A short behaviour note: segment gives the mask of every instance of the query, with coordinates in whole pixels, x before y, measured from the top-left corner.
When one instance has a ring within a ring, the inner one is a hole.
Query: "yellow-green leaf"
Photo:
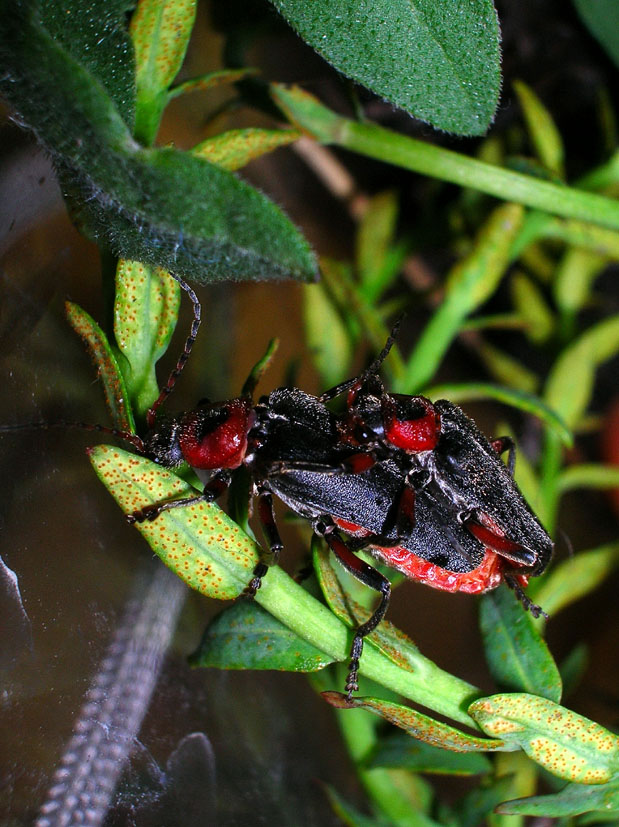
[[[601,784],[609,780],[619,767],[619,738],[598,724],[552,701],[536,696],[523,693],[490,696],[476,701],[469,708],[469,713],[488,735],[519,745],[530,757],[553,774],[570,781],[586,784]]]
[[[241,168],[253,160],[280,147],[291,143],[300,137],[300,133],[296,130],[278,130],[253,128],[230,130],[207,139],[193,148],[192,153],[222,168],[233,171]]]

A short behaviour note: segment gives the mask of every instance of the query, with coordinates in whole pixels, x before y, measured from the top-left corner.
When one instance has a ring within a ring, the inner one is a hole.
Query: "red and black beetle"
[[[141,454],[168,468],[188,463],[205,483],[202,495],[150,505],[126,517],[131,523],[155,519],[162,511],[218,498],[230,484],[233,471],[243,465],[249,471],[267,546],[246,591],[253,595],[270,565],[276,562],[282,547],[273,512],[272,495],[276,495],[295,512],[311,521],[315,532],[324,538],[339,560],[357,579],[379,592],[382,598],[373,615],[355,631],[346,689],[349,694],[357,689],[357,673],[364,639],[384,617],[390,599],[390,581],[354,553],[362,548],[407,576],[443,590],[481,593],[506,581],[535,616],[542,611],[528,600],[522,589],[529,576],[542,573],[552,556],[552,542],[518,491],[512,475],[515,450],[507,437],[490,442],[460,408],[444,400],[433,403],[424,397],[388,394],[377,373],[393,342],[393,333],[380,355],[364,373],[316,397],[295,388],[279,388],[255,403],[251,396],[265,363],[251,373],[239,398],[214,403],[206,402],[180,416],[156,418],[157,410],[170,393],[187,360],[200,323],[200,303],[189,285],[177,279],[194,304],[194,321],[181,358],[146,418],[149,430],[144,438],[100,426],[77,425],[111,433],[131,443]],[[335,414],[327,403],[346,392],[345,412]],[[500,454],[510,449],[508,467],[501,461]]]

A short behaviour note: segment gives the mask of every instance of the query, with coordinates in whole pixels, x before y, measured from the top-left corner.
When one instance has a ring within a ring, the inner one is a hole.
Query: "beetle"
[[[249,472],[266,543],[245,594],[254,595],[269,567],[278,561],[282,546],[273,511],[273,495],[309,521],[350,574],[381,594],[377,609],[354,633],[346,690],[349,696],[358,689],[357,676],[364,638],[379,624],[387,611],[391,590],[389,580],[354,553],[364,548],[380,560],[410,577],[444,590],[481,593],[506,581],[533,614],[541,612],[522,591],[528,577],[543,572],[552,554],[552,542],[523,499],[513,479],[514,448],[507,437],[490,442],[460,408],[444,400],[433,403],[423,397],[387,393],[378,371],[393,345],[395,328],[382,351],[365,372],[315,397],[297,388],[278,388],[254,403],[253,392],[268,362],[267,356],[254,368],[238,397],[218,402],[202,401],[196,409],[173,416],[158,416],[159,409],[171,393],[187,361],[200,326],[201,310],[198,298],[186,282],[174,276],[193,302],[194,318],[180,358],[146,417],[148,431],[143,438],[117,429],[74,423],[61,423],[112,434],[130,443],[140,454],[169,469],[187,463],[205,483],[202,494],[148,505],[126,516],[130,524],[155,519],[166,510],[217,499],[228,488],[234,471],[244,465]],[[332,411],[331,400],[346,394],[343,412]],[[499,457],[509,449],[507,468]]]

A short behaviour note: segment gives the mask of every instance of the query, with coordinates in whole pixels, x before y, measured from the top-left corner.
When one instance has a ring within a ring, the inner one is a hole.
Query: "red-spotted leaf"
[[[201,502],[194,505],[164,511],[155,520],[137,524],[138,529],[158,556],[190,587],[210,597],[228,599],[238,597],[250,580],[259,555],[256,545],[216,504]],[[131,513],[150,503],[189,497],[199,493],[171,472],[156,465],[146,458],[110,446],[100,445],[90,450],[90,460],[98,476],[114,497],[125,513]]]
[[[608,781],[619,769],[619,738],[598,724],[549,700],[531,695],[517,693],[490,696],[474,702],[469,708],[469,713],[489,736],[505,740],[523,749],[528,756],[554,774],[569,781],[585,784],[601,784]]]
[[[96,367],[103,386],[106,402],[116,428],[125,431],[135,432],[135,426],[131,407],[128,403],[129,395],[123,375],[105,334],[89,314],[77,305],[71,302],[66,302],[65,310],[68,321],[85,343]]]
[[[502,740],[491,740],[467,734],[405,706],[378,698],[364,697],[355,697],[348,699],[347,695],[336,692],[322,692],[322,696],[331,705],[340,709],[366,709],[404,730],[410,735],[429,744],[457,752],[478,752],[498,750],[510,750],[516,748],[505,744]]]

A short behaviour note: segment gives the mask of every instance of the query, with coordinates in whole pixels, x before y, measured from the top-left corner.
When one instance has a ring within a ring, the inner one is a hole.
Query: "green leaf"
[[[515,273],[510,282],[512,300],[517,313],[527,321],[526,335],[534,344],[540,344],[546,341],[552,334],[554,326],[554,320],[553,315],[542,293],[538,287],[532,280],[522,273]]]
[[[492,676],[499,686],[510,691],[520,691],[543,696],[557,702],[561,699],[562,685],[559,671],[530,614],[524,610],[520,602],[512,591],[504,587],[482,596],[480,603],[480,622],[486,657]]]
[[[136,116],[135,137],[148,146],[155,138],[168,96],[167,91],[181,67],[194,23],[196,0],[140,0],[131,21],[131,33],[135,49],[137,94],[136,99]]]
[[[596,369],[600,364],[614,356],[619,350],[619,315],[615,315],[591,327],[563,351],[555,363],[546,383],[545,401],[564,420],[568,427],[574,428],[587,409],[592,395]]]
[[[214,503],[201,502],[195,505],[163,511],[156,520],[135,524],[138,529],[165,564],[178,573],[189,586],[207,596],[222,599],[237,598],[248,584],[258,559],[258,547]],[[150,503],[195,496],[199,493],[170,471],[160,468],[146,458],[110,446],[100,445],[90,450],[90,459],[97,475],[109,489],[125,513],[131,513]]]
[[[334,386],[347,375],[353,355],[353,343],[342,318],[327,293],[324,284],[304,285],[304,296],[303,311],[307,345],[313,362],[320,375],[326,387]]]
[[[546,169],[554,173],[560,177],[564,177],[564,151],[561,136],[548,110],[530,87],[517,79],[513,84],[522,108],[530,137],[536,152],[537,156]]]
[[[253,601],[243,601],[235,604],[218,615],[208,626],[197,651],[190,658],[191,665],[198,667],[213,667],[221,669],[269,669],[285,671],[306,672],[318,671],[333,662],[331,658],[301,638]]]
[[[609,816],[619,810],[619,778],[615,777],[609,783],[592,785],[572,783],[565,786],[560,792],[550,795],[538,796],[505,802],[497,808],[498,812],[506,814],[515,814],[556,818],[577,815],[590,812],[599,812]],[[619,815],[613,816],[619,821]]]
[[[593,35],[600,43],[617,66],[619,66],[619,8],[615,0],[573,0],[580,17]]]
[[[540,602],[551,617],[555,615],[565,607],[588,594],[600,585],[619,563],[619,542],[614,542],[591,550],[580,552],[554,566],[545,578],[536,582],[534,592],[535,600]]]
[[[503,740],[490,740],[467,734],[405,706],[387,701],[381,698],[355,697],[349,700],[345,694],[337,692],[322,692],[322,696],[330,704],[339,709],[365,709],[381,717],[396,726],[404,730],[413,737],[432,745],[456,752],[480,752],[498,750],[511,750],[517,747],[506,746]]]
[[[138,413],[143,416],[158,396],[159,390],[155,369],[156,362],[166,351],[175,327],[180,305],[180,287],[177,281],[165,271],[151,268],[139,262],[121,260],[117,265],[114,313],[114,332],[118,348],[128,362],[127,381],[130,397]]]
[[[128,402],[129,396],[123,375],[105,334],[91,317],[82,308],[71,302],[66,302],[65,310],[68,321],[85,343],[96,367],[103,386],[107,406],[112,418],[115,427],[120,430],[135,433],[135,425],[131,408]]]
[[[398,199],[396,193],[391,190],[377,194],[370,199],[357,230],[355,262],[363,293],[367,301],[375,303],[389,283],[385,278],[396,274],[384,265],[389,264],[388,253],[394,241],[398,212]]]
[[[406,804],[406,814],[397,819],[382,813],[375,813],[370,816],[361,813],[347,801],[330,785],[326,785],[325,789],[333,812],[339,817],[344,825],[351,827],[439,827],[438,823],[416,810],[412,810],[409,803]]]
[[[233,83],[256,74],[258,70],[248,67],[238,69],[229,69],[217,70],[185,81],[176,86],[172,87],[168,92],[168,101],[182,95],[197,91],[204,91],[220,85]]]
[[[370,768],[380,767],[406,769],[411,771],[445,775],[465,776],[490,773],[493,765],[484,755],[477,753],[455,753],[419,740],[413,739],[404,733],[396,733],[380,741],[368,764]]]
[[[480,337],[480,341],[475,344],[476,350],[488,373],[502,386],[506,386],[531,395],[535,394],[539,386],[540,381],[536,374],[508,353],[488,343]]]
[[[295,129],[283,130],[249,128],[230,130],[207,139],[196,146],[191,151],[196,157],[200,157],[224,169],[233,171],[241,168],[253,160],[280,147],[291,143],[300,137],[300,133]]]
[[[527,755],[553,774],[565,779],[583,784],[601,784],[609,780],[619,767],[619,738],[598,724],[547,699],[522,693],[493,695],[474,702],[469,708],[469,712],[487,734],[521,747]]]
[[[135,93],[135,69],[133,45],[126,27],[126,14],[133,4],[127,0],[108,0],[96,3],[85,3],[81,0],[46,0],[40,3],[26,2],[18,5],[26,10],[33,9],[35,14],[39,14],[43,25],[71,56],[88,71],[95,81],[102,85],[121,115],[126,125],[131,129],[134,121]],[[6,15],[23,14],[13,0],[5,0],[0,5],[4,25],[10,24]]]
[[[591,295],[591,288],[595,279],[602,271],[608,262],[606,257],[597,253],[575,247],[569,247],[562,258],[556,271],[553,286],[553,295],[557,305],[563,313],[573,315],[585,306]]]
[[[89,235],[124,258],[164,267],[201,284],[218,279],[263,279],[294,278],[312,280],[316,275],[316,263],[308,245],[284,214],[262,194],[212,164],[173,149],[144,149],[137,146],[114,104],[101,85],[43,26],[36,14],[9,0],[5,0],[5,18],[11,21],[0,30],[0,60],[4,68],[0,81],[1,91],[53,155],[76,220]]]
[[[466,317],[489,298],[497,287],[509,263],[509,253],[512,241],[519,229],[523,214],[523,208],[514,204],[507,204],[495,209],[481,230],[469,255],[453,267],[448,276],[444,300],[425,328],[408,362],[404,376],[397,389],[402,392],[411,393],[424,386],[434,374],[451,343],[458,333]]]
[[[339,71],[417,117],[441,129],[464,135],[483,135],[491,123],[497,105],[500,82],[499,30],[495,9],[489,0],[468,1],[446,0],[438,4],[430,0],[375,0],[371,4],[360,0],[314,0],[311,4],[300,0],[271,0],[280,12],[305,40]]]
[[[619,488],[619,468],[615,465],[604,465],[597,463],[583,464],[569,466],[560,475],[558,481],[559,488],[561,492],[576,488],[584,488],[607,489]]]
[[[573,444],[572,434],[558,414],[547,404],[536,396],[512,388],[484,383],[458,383],[433,386],[424,390],[424,394],[433,400],[440,398],[446,398],[453,402],[458,403],[480,399],[493,399],[535,416],[548,425],[561,441],[568,446]]]

